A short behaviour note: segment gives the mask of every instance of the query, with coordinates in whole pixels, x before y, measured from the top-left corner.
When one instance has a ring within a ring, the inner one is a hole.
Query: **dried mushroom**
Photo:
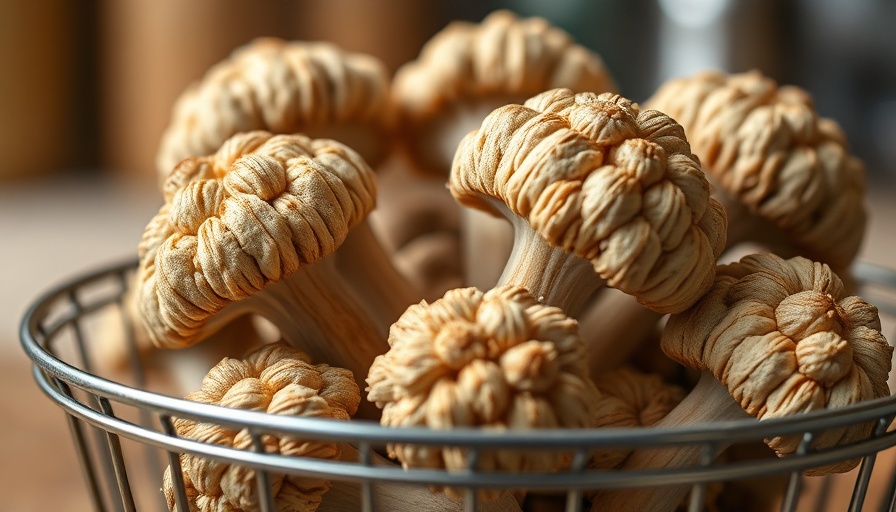
[[[631,428],[651,426],[663,419],[686,395],[681,387],[668,383],[660,375],[644,373],[630,366],[622,366],[593,380],[601,396],[591,427],[597,428]],[[627,457],[631,449],[602,451],[592,454],[590,467],[604,469],[616,467]]]
[[[671,317],[664,330],[662,342],[663,350],[682,364],[710,372],[723,384],[746,412],[760,419],[787,416],[819,409],[840,407],[890,395],[887,383],[893,349],[882,334],[877,308],[856,296],[846,296],[841,280],[827,265],[799,257],[786,260],[773,254],[748,255],[736,263],[720,266],[714,286],[691,310]],[[864,424],[823,432],[812,447],[821,449],[867,437],[872,425]],[[785,436],[769,440],[769,445],[780,455],[792,454],[800,443],[800,436]],[[824,469],[839,472],[852,469],[855,460]]]
[[[556,89],[533,97],[523,105],[509,105],[492,111],[479,129],[465,136],[455,156],[449,186],[459,203],[507,218],[515,228],[514,248],[499,283],[521,285],[547,304],[556,305],[574,317],[594,291],[607,284],[634,296],[647,307],[659,312],[680,312],[694,303],[712,284],[716,260],[725,244],[725,215],[719,203],[710,197],[708,184],[679,124],[658,111],[641,111],[636,104],[615,94],[574,93],[567,89]]]
[[[713,288],[690,309],[670,317],[663,331],[662,346],[667,354],[684,365],[702,370],[699,382],[680,404],[656,426],[670,427],[754,416],[760,420],[784,417],[820,409],[841,407],[890,395],[887,383],[893,349],[882,334],[877,308],[861,299],[844,293],[843,284],[827,265],[799,257],[784,259],[771,253],[746,256],[738,262],[719,266]],[[638,510],[663,510],[678,503],[689,487],[671,486],[649,491],[604,493],[599,504],[610,509],[622,503]],[[701,455],[698,446],[661,451],[647,450],[633,453],[625,463],[626,468],[657,468],[695,464]],[[817,431],[811,449],[824,449],[869,437],[873,422]],[[780,457],[794,453],[803,439],[801,432],[765,440]],[[851,470],[859,461],[849,460],[807,470],[811,476]]]
[[[397,71],[393,83],[393,96],[407,146],[418,168],[437,175],[447,177],[457,144],[467,132],[477,127],[492,109],[510,103],[517,103],[546,90],[563,87],[579,92],[615,92],[616,86],[598,55],[573,41],[569,34],[540,17],[521,18],[509,11],[501,10],[489,14],[481,23],[454,21],[426,42],[417,59],[406,64]]]
[[[565,87],[578,92],[615,92],[616,86],[599,55],[576,43],[569,34],[540,17],[522,18],[507,10],[491,12],[480,22],[454,21],[433,36],[423,47],[417,59],[406,64],[397,71],[393,83],[393,96],[399,120],[400,142],[410,159],[414,170],[443,179],[449,175],[452,159],[459,142],[468,132],[477,128],[490,111],[505,104],[520,103],[531,96],[552,88]],[[462,238],[455,250],[462,260],[465,284],[486,289],[493,286],[511,249],[513,236],[509,227],[475,211],[468,211],[461,233]]]
[[[395,427],[423,426],[435,429],[474,427],[498,431],[539,428],[584,428],[590,424],[599,395],[585,372],[584,348],[577,334],[576,322],[557,308],[543,305],[523,289],[513,286],[504,286],[485,292],[472,288],[450,290],[442,299],[412,306],[393,326],[389,339],[391,350],[376,359],[369,372],[368,399],[383,409],[381,424]],[[482,470],[521,471],[553,471],[568,463],[569,454],[548,451],[484,450],[477,463]],[[444,467],[450,470],[464,470],[468,461],[463,449],[391,444],[388,453],[407,467]]]
[[[370,165],[375,166],[385,157],[385,147],[395,118],[389,98],[390,78],[385,65],[373,56],[346,52],[329,43],[289,41],[273,38],[258,38],[235,50],[229,57],[210,68],[200,80],[190,85],[179,97],[172,111],[172,118],[164,133],[157,157],[160,184],[181,160],[213,153],[229,138],[237,133],[258,130],[287,134],[302,132],[314,138],[333,138],[350,146],[360,153]]]
[[[717,189],[714,195],[723,203],[729,216],[729,245],[747,241],[765,243],[771,251],[784,257],[800,255],[829,265],[841,274],[846,270],[860,248],[866,222],[865,199],[865,169],[862,162],[850,154],[845,135],[835,121],[818,116],[808,92],[794,86],[779,86],[771,79],[754,71],[730,75],[719,72],[706,72],[667,82],[644,105],[668,113],[684,127],[694,152],[700,159],[707,176]]]
[[[264,346],[243,359],[225,358],[206,375],[200,390],[190,394],[185,398],[197,402],[282,415],[348,420],[355,413],[360,401],[360,391],[350,371],[323,364],[312,365],[307,355],[283,343],[272,343]],[[190,512],[260,510],[254,469],[183,453],[180,462]],[[316,510],[330,485],[328,481],[310,477],[268,473],[276,507],[280,512],[308,512]],[[236,430],[217,425],[180,418],[173,422],[179,436],[196,441],[248,450],[253,450],[253,441],[248,429]],[[306,457],[333,460],[340,458],[340,444],[267,434],[261,438],[266,452],[295,457]],[[163,490],[170,510],[175,510],[176,493],[170,466],[164,473]]]
[[[807,92],[795,86],[779,86],[771,79],[754,72],[730,75],[719,72],[705,72],[666,82],[644,105],[670,115],[683,126],[694,153],[699,157],[707,178],[714,187],[713,196],[724,205],[728,218],[727,249],[735,250],[743,243],[758,243],[784,258],[799,255],[830,265],[841,278],[850,280],[849,266],[858,252],[865,229],[865,170],[861,161],[849,154],[845,136],[835,122],[818,115]],[[582,331],[591,350],[595,371],[606,368],[602,362],[626,355],[607,347],[598,350],[586,334],[598,331],[590,326],[608,315],[614,317],[612,331],[621,331],[659,323],[659,318],[632,304],[606,304],[597,306],[591,317],[582,318]]]
[[[309,352],[314,359],[350,369],[361,383],[374,357],[386,351],[388,327],[413,300],[412,290],[390,264],[367,226],[366,216],[373,207],[376,190],[374,174],[356,152],[334,141],[295,135],[273,135],[267,132],[250,132],[232,137],[213,156],[187,159],[179,165],[166,183],[166,202],[147,227],[140,245],[139,304],[142,319],[156,346],[174,348],[193,345],[239,315],[254,313],[272,322],[286,341]],[[357,264],[353,274],[342,271],[337,255],[350,249]]]

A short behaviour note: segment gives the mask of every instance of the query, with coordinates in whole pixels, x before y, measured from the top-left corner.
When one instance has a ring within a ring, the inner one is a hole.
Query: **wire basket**
[[[60,286],[40,297],[24,316],[20,334],[23,347],[32,360],[34,377],[45,394],[65,411],[90,497],[96,510],[167,510],[159,489],[165,465],[172,466],[178,510],[188,511],[178,460],[179,454],[191,454],[254,468],[261,511],[275,511],[270,475],[279,474],[320,477],[355,487],[358,502],[355,510],[390,510],[379,503],[379,490],[388,486],[449,487],[462,494],[456,510],[488,509],[480,491],[488,489],[523,490],[550,497],[560,510],[576,511],[588,506],[581,498],[587,490],[612,490],[675,485],[689,486],[689,498],[682,507],[691,511],[703,510],[708,488],[729,482],[779,477],[782,492],[774,507],[787,511],[806,509],[807,481],[833,477],[803,477],[804,469],[861,458],[861,466],[849,474],[850,510],[896,510],[896,479],[893,467],[874,466],[879,455],[896,444],[896,395],[844,408],[767,421],[737,421],[668,429],[545,430],[522,432],[492,432],[470,429],[443,431],[387,428],[368,422],[350,422],[279,416],[196,403],[152,390],[123,307],[123,298],[136,265],[130,261],[86,275]],[[643,449],[673,446],[694,448],[704,455],[697,466],[657,470],[593,470],[585,467],[591,452],[629,447]],[[412,469],[374,464],[376,449],[395,443],[457,448],[467,455],[468,467],[463,471]],[[554,473],[511,473],[479,469],[479,455],[488,450],[560,450],[572,454],[570,468]],[[265,453],[260,439],[265,433],[352,444],[358,451],[357,460],[329,461]],[[861,262],[853,268],[862,296],[879,307],[885,330],[891,329],[896,315],[896,272]],[[239,430],[246,429],[254,441],[255,450],[241,450],[178,437],[173,426],[173,418],[186,418]],[[96,321],[110,313],[120,317],[129,360],[127,370],[105,370],[95,344]],[[716,458],[718,447],[762,442],[766,438],[791,434],[802,436],[801,449],[790,457]],[[812,441],[828,429],[867,422],[876,425],[869,439],[822,450],[811,449]],[[824,496],[814,496],[815,510],[827,510]],[[884,482],[870,493],[873,482]]]

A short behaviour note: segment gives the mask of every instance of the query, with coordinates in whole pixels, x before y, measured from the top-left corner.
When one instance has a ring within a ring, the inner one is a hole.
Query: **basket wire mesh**
[[[763,421],[743,420],[664,429],[543,430],[535,432],[494,432],[472,429],[437,431],[419,428],[391,429],[367,422],[349,422],[280,416],[197,403],[148,389],[147,379],[124,308],[123,299],[136,263],[127,262],[84,275],[39,297],[24,315],[20,332],[23,347],[33,362],[33,375],[42,391],[65,412],[86,485],[96,511],[132,511],[140,508],[167,509],[159,487],[164,466],[171,467],[178,510],[189,511],[179,460],[180,454],[190,454],[254,468],[260,511],[275,511],[271,480],[272,474],[290,474],[352,483],[358,486],[358,508],[364,511],[387,510],[377,504],[377,486],[392,484],[447,487],[462,491],[458,510],[488,509],[479,492],[488,489],[536,491],[561,497],[561,509],[570,512],[584,509],[583,491],[678,485],[690,486],[687,510],[702,511],[709,484],[774,475],[787,479],[779,510],[798,511],[808,468],[860,458],[848,510],[896,510],[896,480],[893,467],[875,467],[878,455],[896,444],[896,395],[835,410],[817,411],[794,417]],[[629,447],[639,449],[678,447],[700,450],[700,464],[688,467],[645,470],[591,470],[586,467],[591,452]],[[374,450],[395,443],[456,448],[466,454],[467,470],[412,469],[374,464]],[[479,467],[480,456],[488,450],[559,450],[571,454],[571,464],[563,471],[551,473],[516,473],[487,471]],[[91,322],[110,311],[120,316],[130,366],[123,372],[100,376],[91,336]],[[268,434],[351,444],[358,450],[357,460],[331,461],[266,453],[261,438]],[[879,307],[882,315],[896,316],[896,272],[864,262],[853,268],[863,296]],[[242,450],[178,437],[173,419],[184,418],[249,432],[254,450]],[[744,460],[724,460],[716,457],[723,447],[791,434],[803,438],[797,453],[786,458],[768,457]],[[876,425],[870,438],[822,450],[811,449],[813,441],[827,429],[872,422]],[[876,489],[874,501],[868,499],[872,476],[883,473],[883,489]],[[824,495],[816,498],[816,509],[824,511]]]

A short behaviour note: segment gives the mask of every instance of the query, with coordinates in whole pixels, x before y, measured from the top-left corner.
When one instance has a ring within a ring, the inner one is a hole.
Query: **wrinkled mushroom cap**
[[[197,402],[282,415],[348,420],[356,411],[361,398],[359,389],[350,371],[323,364],[312,365],[305,353],[280,342],[263,346],[244,359],[225,358],[206,375],[200,389],[185,398]],[[180,460],[192,510],[206,511],[233,510],[254,510],[258,508],[254,470],[192,455],[181,455]],[[328,481],[291,475],[269,474],[277,510],[301,512],[316,510],[329,485]],[[253,450],[252,439],[247,428],[239,431],[220,426],[177,418],[174,423],[179,436],[207,443]],[[266,452],[298,457],[307,457],[333,460],[339,457],[340,447],[333,442],[313,441],[269,434],[262,437]],[[170,510],[174,509],[174,492],[170,466],[164,476],[163,488]]]
[[[714,286],[691,310],[670,317],[663,333],[662,347],[669,356],[688,366],[710,371],[749,414],[761,419],[787,416],[819,409],[840,407],[890,395],[887,381],[893,349],[882,334],[877,308],[857,297],[845,295],[842,282],[826,265],[800,257],[784,259],[771,253],[745,256],[740,262],[719,266]],[[814,447],[823,448],[860,439],[868,435],[872,425],[864,424],[826,431],[818,437]],[[790,454],[798,447],[801,435],[771,439],[769,445],[780,454]]]
[[[523,105],[508,105],[491,112],[479,129],[465,136],[455,155],[449,186],[457,201],[467,206],[498,214],[494,201],[525,220],[550,244],[592,262],[596,273],[610,285],[636,297],[644,305],[660,313],[680,311],[694,303],[711,285],[717,259],[725,245],[726,219],[720,204],[710,197],[708,184],[679,124],[658,111],[641,111],[636,104],[615,94],[574,93],[567,89],[555,89],[533,97]]]
[[[336,250],[350,229],[365,219],[374,206],[377,189],[372,171],[356,152],[338,142],[295,135],[273,135],[267,132],[251,132],[234,135],[212,156],[190,158],[180,163],[164,186],[166,202],[147,226],[139,247],[140,261],[137,278],[141,316],[155,345],[180,348],[198,342],[204,324],[227,305],[257,293],[267,285],[284,278]]]
[[[345,52],[331,44],[323,42],[289,42],[274,38],[259,38],[235,50],[231,55],[208,70],[202,79],[192,84],[176,101],[169,126],[165,130],[157,157],[157,166],[160,182],[164,182],[171,170],[184,158],[210,154],[235,133],[259,130],[288,134],[302,132],[318,138],[335,138],[357,149],[372,166],[382,157],[379,140],[365,145],[365,139],[385,138],[394,120],[389,96],[390,80],[386,66],[373,56]],[[352,133],[359,125],[368,128],[371,133]]]
[[[549,89],[565,87],[575,91],[615,91],[616,87],[602,60],[597,54],[574,42],[567,33],[540,17],[520,18],[510,11],[500,10],[492,13],[480,23],[453,21],[425,44],[418,58],[402,66],[396,73],[393,83],[393,99],[405,129],[405,137],[412,139],[426,137],[428,132],[419,128],[440,118],[450,118],[457,105],[488,105],[485,113],[500,105],[521,102],[533,95]],[[424,148],[410,144],[416,161],[431,172],[444,175],[448,168],[435,164]]]
[[[597,392],[587,375],[583,344],[578,336],[577,323],[558,308],[542,305],[525,290],[514,286],[503,286],[484,293],[474,288],[449,290],[440,300],[411,306],[393,326],[389,339],[391,350],[375,359],[368,376],[368,399],[383,408],[382,424],[389,426],[424,426],[436,429],[479,427],[490,429],[583,428],[591,421]],[[562,454],[539,451],[528,452],[481,453],[480,464],[483,468],[513,471],[555,470],[564,460]],[[389,454],[407,466],[465,468],[465,455],[461,450],[392,445]]]
[[[594,383],[601,395],[591,426],[595,428],[631,428],[652,426],[665,417],[683,399],[685,394],[682,388],[664,381],[659,375],[641,372],[629,366],[622,366],[595,379]],[[592,454],[590,467],[606,469],[616,467],[627,457],[631,450],[604,450]]]
[[[800,250],[799,255],[828,264],[839,271],[846,268],[856,255],[860,247],[866,222],[865,199],[865,168],[861,161],[850,155],[845,135],[835,121],[819,117],[807,92],[795,86],[778,86],[773,80],[755,72],[731,75],[718,72],[703,72],[687,78],[672,80],[663,85],[645,105],[669,114],[684,127],[694,152],[700,159],[705,172],[717,186],[731,196],[751,214],[765,220],[782,231]]]
[[[645,373],[628,366],[623,366],[605,374],[593,381],[595,385],[601,393],[602,400],[598,406],[598,413],[595,417],[594,427],[628,427],[651,426],[666,416],[684,397],[684,390],[680,387],[664,381],[662,377],[656,374]]]

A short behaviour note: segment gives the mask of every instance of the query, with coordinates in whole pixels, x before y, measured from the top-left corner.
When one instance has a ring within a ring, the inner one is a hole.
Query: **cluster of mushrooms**
[[[452,22],[392,77],[374,57],[342,51],[331,44],[258,39],[240,48],[185,91],[176,105],[156,160],[164,203],[140,239],[139,268],[128,300],[145,352],[184,353],[210,370],[189,400],[278,414],[379,422],[384,426],[505,430],[675,426],[730,419],[782,417],[887,396],[892,349],[883,335],[876,307],[853,295],[849,268],[860,247],[866,219],[863,164],[850,154],[838,124],[818,116],[804,90],[781,86],[757,72],[732,75],[712,71],[668,82],[640,105],[620,95],[601,59],[544,20],[498,11],[478,23]],[[184,454],[180,460],[191,511],[258,509],[253,470]],[[272,482],[279,511],[357,510],[357,497],[334,482],[276,474]],[[584,493],[593,510],[675,510],[688,489],[668,488]],[[464,471],[468,463],[463,450],[390,443],[377,463]],[[415,489],[390,484],[377,487],[383,510],[460,510],[453,489]],[[481,470],[553,472],[571,464],[569,453],[492,450],[480,454]],[[614,449],[593,453],[589,467],[601,469],[683,466],[699,454]],[[349,444],[266,436],[267,450],[293,456],[348,460],[357,454]],[[179,419],[179,436],[249,449],[248,433]],[[482,493],[491,510],[531,510],[552,503],[551,497],[523,491]],[[871,425],[859,425],[820,434],[812,448],[821,449],[869,436]],[[772,451],[783,458],[797,450],[799,435],[768,439]],[[811,469],[812,475],[848,471],[856,461]],[[172,471],[162,485],[173,509]],[[202,346],[204,352],[170,350]]]

